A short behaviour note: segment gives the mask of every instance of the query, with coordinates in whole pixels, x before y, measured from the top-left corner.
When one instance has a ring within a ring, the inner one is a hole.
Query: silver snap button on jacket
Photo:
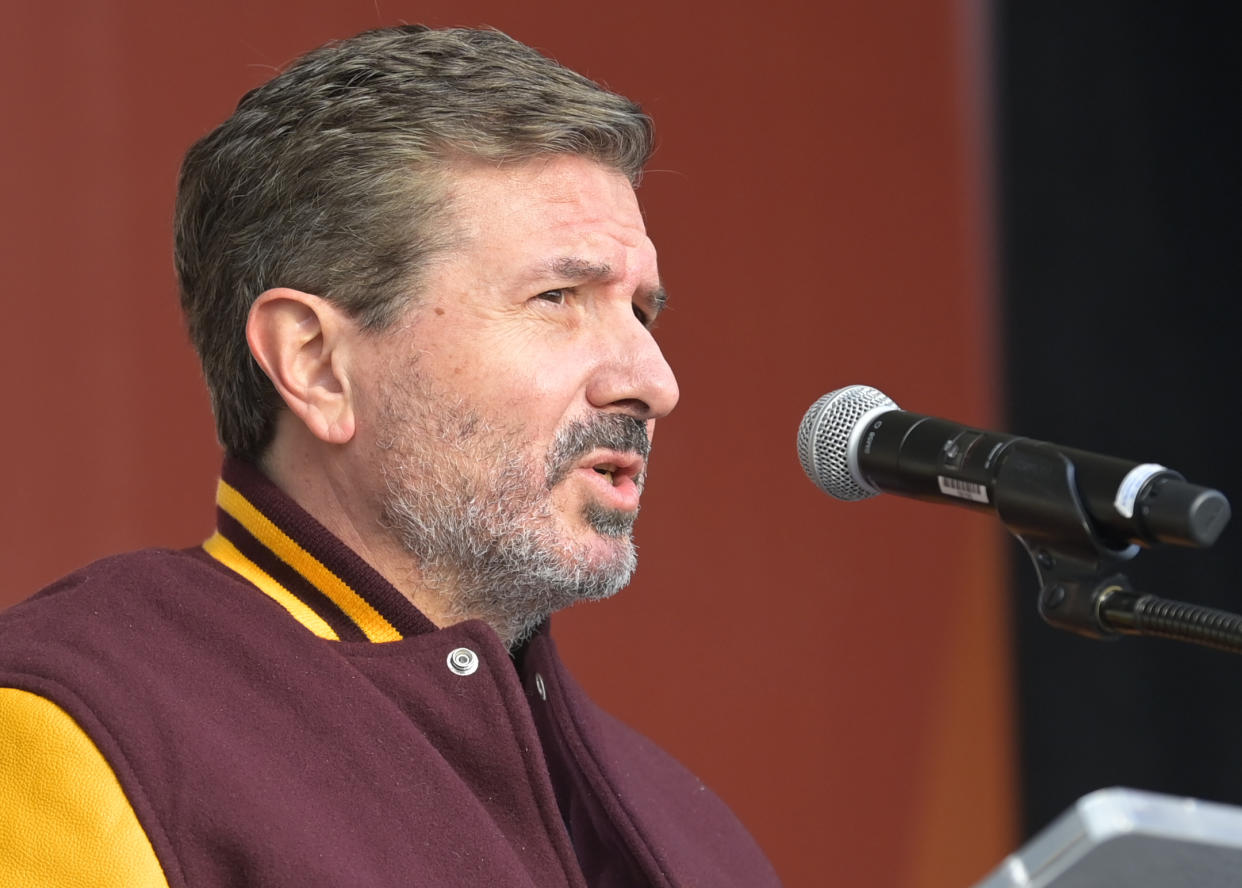
[[[536,672],[535,679],[535,684],[536,690],[540,698],[545,701],[547,700],[547,696],[546,687],[542,675]]]
[[[478,669],[479,661],[477,655],[470,649],[462,647],[450,652],[447,658],[447,663],[450,670],[457,675],[465,676],[473,674]]]

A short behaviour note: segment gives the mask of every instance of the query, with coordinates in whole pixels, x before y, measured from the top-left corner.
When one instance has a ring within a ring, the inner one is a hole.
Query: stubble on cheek
[[[609,597],[625,585],[634,569],[637,557],[630,536],[636,514],[619,512],[592,502],[579,506],[579,518],[600,537],[582,541],[567,523],[576,519],[557,507],[558,487],[589,452],[599,447],[646,455],[649,449],[645,424],[627,416],[598,415],[567,425],[554,439],[540,465],[539,448],[524,430],[499,427],[458,398],[437,393],[409,366],[403,375],[386,380],[375,439],[383,482],[381,522],[411,556],[423,586],[437,595],[451,619],[485,619],[510,645],[519,643],[551,613],[580,601]]]

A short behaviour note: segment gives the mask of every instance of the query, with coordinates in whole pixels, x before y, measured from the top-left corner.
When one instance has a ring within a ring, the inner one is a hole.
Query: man
[[[218,494],[218,530],[200,549],[152,550],[100,561],[55,584],[0,618],[0,882],[7,885],[712,886],[776,884],[769,864],[723,805],[673,760],[593,706],[559,662],[546,625],[553,610],[617,592],[635,568],[632,535],[654,421],[674,409],[678,387],[649,330],[666,299],[632,188],[651,149],[650,123],[637,107],[494,31],[380,29],[313,52],[243,99],[233,116],[188,152],[177,208],[177,262],[189,332],[202,360],[226,457]]]

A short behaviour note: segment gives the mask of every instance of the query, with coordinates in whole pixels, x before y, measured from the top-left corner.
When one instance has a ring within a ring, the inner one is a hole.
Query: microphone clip
[[[1134,543],[1115,549],[1094,525],[1084,507],[1075,482],[1076,469],[1071,459],[1057,448],[1035,441],[1017,440],[998,474],[995,486],[997,514],[1030,555],[1040,583],[1038,611],[1049,625],[1091,638],[1104,639],[1124,634],[1158,636],[1242,654],[1242,616],[1137,592],[1119,567],[1140,551]]]
[[[1127,583],[1118,566],[1135,556],[1140,548],[1133,543],[1119,549],[1110,546],[1092,522],[1077,491],[1075,464],[1059,448],[1036,441],[1015,440],[999,470],[994,488],[996,514],[1029,553],[1041,585],[1038,606],[1041,617],[1050,625],[1093,638],[1104,638],[1116,635],[1099,614],[1099,602],[1105,590]]]

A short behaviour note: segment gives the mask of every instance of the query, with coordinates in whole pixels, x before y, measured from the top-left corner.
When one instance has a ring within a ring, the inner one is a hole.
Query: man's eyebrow
[[[574,257],[560,257],[550,261],[547,268],[553,275],[573,280],[579,280],[583,281],[605,279],[613,273],[610,264]]]

